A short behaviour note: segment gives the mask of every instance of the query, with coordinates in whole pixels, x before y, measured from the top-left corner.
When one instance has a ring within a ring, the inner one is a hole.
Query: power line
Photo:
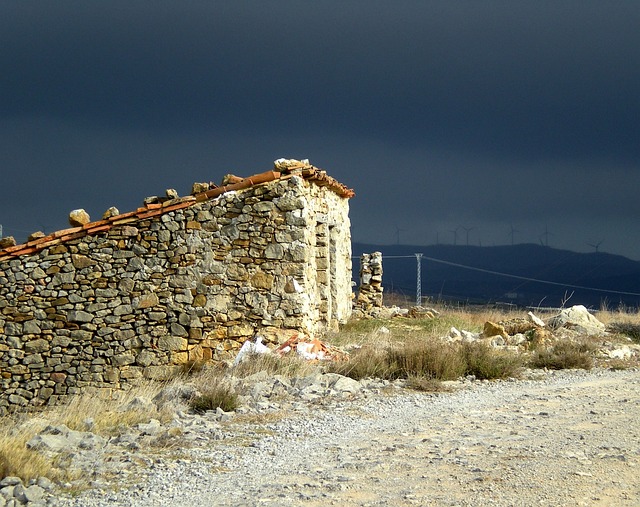
[[[425,259],[434,262],[469,270],[481,272],[525,281],[552,285],[571,288],[609,293],[623,295],[636,296],[640,296],[640,293],[631,292],[597,288],[571,284],[538,279],[505,273],[471,266],[426,256],[421,257]],[[417,254],[412,255],[398,256],[387,256],[383,255],[383,259],[402,258],[416,258]]]
[[[424,256],[424,258],[433,262],[449,265],[465,269],[517,279],[526,281],[553,285],[572,288],[611,293],[616,294],[636,296],[640,296],[640,293],[603,289],[564,283],[556,282],[509,274],[481,268],[474,267],[452,262]]]

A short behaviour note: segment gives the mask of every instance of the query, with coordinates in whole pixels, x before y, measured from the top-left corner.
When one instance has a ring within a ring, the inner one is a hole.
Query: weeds
[[[466,364],[465,374],[474,376],[478,379],[484,380],[493,379],[502,379],[517,376],[524,362],[521,356],[510,352],[494,349],[486,345],[478,343],[466,343],[461,346],[460,350],[465,366]]]
[[[252,354],[233,368],[233,373],[235,377],[244,378],[259,372],[264,371],[271,375],[281,375],[287,377],[302,376],[311,372],[316,366],[295,354],[284,356],[280,356],[276,354]]]
[[[1,426],[0,433],[0,478],[8,476],[18,476],[25,482],[40,476],[52,476],[53,462],[42,455],[34,451],[27,449],[26,444],[36,433],[44,428],[47,422],[40,420],[19,420],[16,416],[3,418],[0,422]]]
[[[530,365],[535,368],[546,368],[555,370],[566,369],[583,369],[590,370],[593,366],[593,358],[594,346],[586,341],[578,342],[561,341],[557,343],[551,348],[535,352],[530,361]]]
[[[417,384],[418,379],[428,381],[454,380],[464,375],[473,375],[481,379],[505,378],[516,376],[523,362],[514,354],[496,350],[484,345],[474,344],[457,345],[444,343],[438,340],[413,340],[401,346],[390,346],[383,348],[364,347],[352,355],[349,360],[343,363],[333,363],[328,366],[329,371],[351,377],[357,380],[373,377],[393,380],[401,378],[412,379],[412,383]]]
[[[616,322],[609,324],[607,330],[610,332],[627,336],[635,343],[640,343],[640,324],[631,323],[627,322]]]
[[[209,372],[205,370],[195,381],[198,388],[198,393],[191,398],[188,403],[189,407],[197,413],[202,413],[219,408],[226,412],[235,410],[239,405],[238,395],[235,391],[229,380],[218,372],[214,371]]]

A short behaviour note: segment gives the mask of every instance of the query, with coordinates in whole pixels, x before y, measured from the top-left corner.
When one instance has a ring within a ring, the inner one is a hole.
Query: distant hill
[[[404,245],[380,245],[352,243],[353,255],[358,258],[362,253],[380,251],[383,255],[383,284],[386,290],[415,297],[417,262],[414,253],[424,254],[421,265],[422,295],[433,300],[460,301],[471,303],[510,303],[523,306],[559,307],[566,301],[568,305],[580,304],[596,309],[605,304],[608,308],[627,307],[640,307],[640,263],[622,256],[603,253],[580,253],[532,244],[487,247],[443,245],[420,246]],[[354,258],[354,277],[358,275],[359,260]]]

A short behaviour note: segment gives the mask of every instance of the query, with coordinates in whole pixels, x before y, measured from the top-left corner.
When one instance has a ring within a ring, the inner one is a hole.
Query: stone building
[[[244,178],[228,175],[221,186],[194,183],[192,195],[181,197],[169,190],[164,198],[146,198],[144,206],[124,214],[112,208],[102,219],[44,236],[35,235],[26,243],[0,249],[0,413],[21,406],[39,405],[86,388],[120,388],[139,378],[167,378],[186,362],[232,357],[244,341],[258,333],[274,344],[295,333],[316,334],[335,327],[349,318],[352,304],[349,204],[354,192],[307,162],[279,160],[271,171]]]

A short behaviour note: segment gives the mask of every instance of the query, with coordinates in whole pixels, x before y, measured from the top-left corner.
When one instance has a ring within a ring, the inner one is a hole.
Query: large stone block
[[[168,336],[162,336],[158,338],[158,349],[166,351],[186,351],[188,347],[188,340],[184,338],[177,336]]]

